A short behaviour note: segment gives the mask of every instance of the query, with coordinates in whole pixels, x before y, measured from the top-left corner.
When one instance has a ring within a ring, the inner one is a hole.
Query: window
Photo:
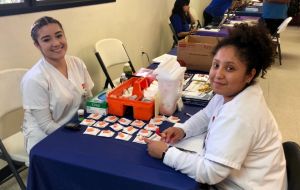
[[[0,16],[12,15],[19,14],[34,12],[44,11],[58,9],[68,8],[72,7],[90,5],[103,3],[114,2],[117,0],[0,0]]]

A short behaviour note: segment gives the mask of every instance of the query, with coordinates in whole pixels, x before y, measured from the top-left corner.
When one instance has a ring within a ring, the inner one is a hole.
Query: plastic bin
[[[133,77],[123,83],[108,93],[107,97],[108,107],[108,113],[113,115],[120,116],[124,116],[125,111],[127,106],[131,106],[133,109],[133,115],[134,119],[145,120],[149,120],[153,117],[154,113],[154,101],[151,101],[147,102],[141,101],[143,97],[143,90],[149,86],[148,80],[145,78],[139,78]],[[123,94],[124,89],[127,89],[131,86],[133,86],[133,95],[137,95],[137,98],[135,100],[131,100],[120,96]]]

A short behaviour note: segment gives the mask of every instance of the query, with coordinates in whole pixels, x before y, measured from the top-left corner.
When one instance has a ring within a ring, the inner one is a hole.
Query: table
[[[222,27],[219,32],[211,32],[207,30],[208,31],[199,31],[199,30],[195,33],[196,35],[205,36],[220,37],[224,37],[228,36],[228,31],[227,29]]]
[[[74,190],[79,189],[97,190],[102,189],[153,189],[157,190],[162,189],[183,189],[190,190],[198,188],[198,184],[194,180],[183,174],[165,165],[160,161],[149,156],[146,150],[146,145],[123,141],[112,138],[106,138],[82,134],[86,127],[84,127],[79,131],[72,131],[62,127],[47,137],[39,143],[31,150],[30,157],[30,164],[27,188],[31,190],[43,190],[48,189],[63,190],[70,189]],[[183,112],[196,113],[200,108],[186,105]],[[176,113],[183,121],[189,117],[182,113]],[[168,123],[163,125],[163,127],[172,126]]]
[[[229,22],[225,23],[224,23],[223,27],[228,28],[232,28],[235,24],[246,23],[250,25],[256,25],[259,21],[260,17],[250,16],[234,16],[234,17],[229,19]]]
[[[84,189],[82,190],[117,189],[144,190],[183,189],[188,190],[199,189],[199,184],[191,178],[163,164],[161,160],[156,159],[149,156],[146,149],[146,145],[137,143],[124,141],[115,139],[82,134],[87,127],[82,127],[80,131],[74,131],[61,127],[32,148],[30,155],[30,162],[27,188],[31,190],[45,190],[47,189],[64,190],[73,189],[71,190]],[[190,118],[184,113],[194,114],[202,108],[197,106],[185,105],[182,111],[174,114],[180,118],[182,122]],[[165,121],[161,126],[162,130],[173,125]],[[153,63],[153,67],[158,66]]]
[[[257,6],[253,5],[251,6],[243,7],[236,10],[235,13],[236,16],[253,16],[260,17],[262,16],[263,10],[262,6]],[[247,8],[256,8],[259,10],[257,11],[248,11]]]

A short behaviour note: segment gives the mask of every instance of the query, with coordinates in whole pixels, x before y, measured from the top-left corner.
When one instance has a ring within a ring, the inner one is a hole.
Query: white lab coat
[[[240,189],[269,190],[278,189],[282,190],[287,188],[286,173],[286,164],[281,140],[281,135],[276,122],[272,114],[268,108],[264,99],[262,91],[258,83],[248,87],[230,101],[224,104],[223,96],[215,95],[206,108],[200,111],[188,120],[181,126],[186,134],[186,138],[202,133],[208,129],[203,150],[200,154],[194,154],[183,152],[173,147],[168,150],[165,156],[164,163],[188,175],[198,181],[202,183],[216,184],[219,189]]]
[[[77,111],[83,99],[83,96],[91,96],[91,90],[94,85],[83,61],[76,57],[70,56],[65,56],[67,66],[68,78],[62,75],[55,67],[50,64],[42,57],[24,76],[21,83],[21,89],[23,101],[23,107],[25,111],[23,125],[23,131],[25,138],[25,145],[28,152],[29,153],[32,147],[37,143],[55,130],[56,128],[46,130],[41,128],[32,114],[32,110],[39,110],[50,109],[51,115],[54,122],[59,124],[55,126],[61,126],[71,119]]]

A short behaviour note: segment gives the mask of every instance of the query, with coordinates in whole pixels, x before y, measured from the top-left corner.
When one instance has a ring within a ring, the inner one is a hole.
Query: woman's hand
[[[179,141],[185,137],[185,131],[184,133],[183,129],[176,127],[172,127],[168,128],[161,133],[161,140],[167,143],[171,143],[171,144],[175,143]]]
[[[189,35],[193,34],[197,32],[197,29],[196,28],[192,28],[189,33]]]
[[[149,155],[155,158],[161,159],[164,152],[167,151],[168,147],[168,144],[164,142],[160,141],[154,141],[147,138],[146,138],[143,140],[147,143],[148,149],[148,151]]]

